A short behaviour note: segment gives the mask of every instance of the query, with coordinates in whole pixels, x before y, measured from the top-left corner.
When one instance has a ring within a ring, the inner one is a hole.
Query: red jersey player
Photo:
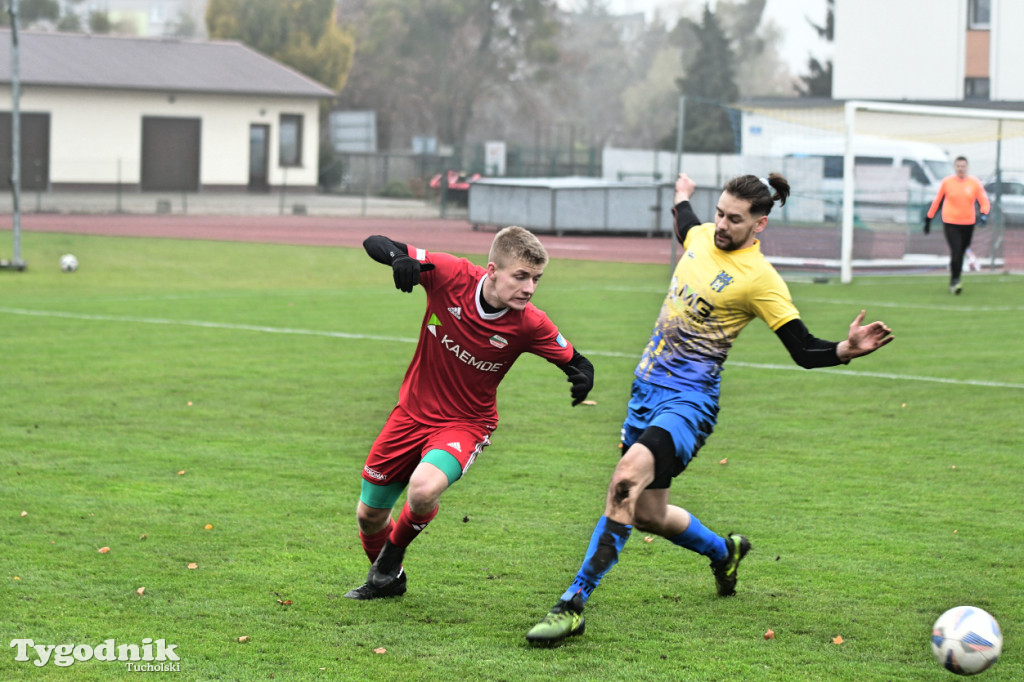
[[[440,495],[466,472],[486,445],[497,424],[496,388],[519,355],[529,351],[557,365],[569,378],[574,406],[583,401],[593,385],[593,365],[562,336],[550,319],[530,302],[547,263],[547,253],[535,235],[520,227],[507,227],[495,235],[485,268],[448,254],[427,252],[377,235],[366,239],[363,246],[372,259],[392,267],[396,288],[409,293],[417,283],[426,290],[427,303],[417,347],[401,386],[398,402],[370,450],[363,469],[357,519],[362,546],[372,564],[365,584],[344,595],[353,599],[372,599],[405,594],[407,581],[402,562],[406,548],[437,514]],[[406,486],[409,494],[396,522],[392,517],[392,509]]]

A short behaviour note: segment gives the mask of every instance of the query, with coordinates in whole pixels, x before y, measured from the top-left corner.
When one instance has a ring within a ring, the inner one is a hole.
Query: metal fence
[[[418,154],[410,152],[354,152],[338,153],[321,160],[320,185],[326,191],[344,194],[379,195],[383,193],[400,197],[403,185],[410,196],[424,197],[431,194],[429,186],[430,180],[439,174],[451,170],[470,175],[479,174],[485,177],[492,175],[494,169],[487,169],[484,144],[476,144],[463,149],[455,147],[450,155],[430,154]],[[542,149],[514,146],[507,149],[504,177],[518,178],[583,176],[588,177],[602,177],[601,150],[592,147],[571,149]]]

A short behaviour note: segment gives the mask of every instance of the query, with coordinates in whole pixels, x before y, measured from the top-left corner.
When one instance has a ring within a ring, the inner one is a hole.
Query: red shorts
[[[366,481],[379,485],[389,485],[397,482],[408,483],[414,470],[426,453],[438,449],[449,453],[458,461],[464,474],[485,446],[489,445],[490,430],[479,425],[467,422],[455,422],[437,426],[429,426],[416,421],[400,406],[395,406],[384,427],[372,445],[364,466],[362,476]]]

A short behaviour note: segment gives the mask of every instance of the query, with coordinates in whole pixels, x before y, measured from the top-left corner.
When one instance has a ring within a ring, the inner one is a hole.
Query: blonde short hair
[[[504,268],[517,263],[522,263],[533,268],[542,268],[548,263],[548,255],[544,247],[536,236],[528,230],[518,226],[510,226],[499,231],[493,240],[488,257],[489,261],[494,263],[499,268]]]

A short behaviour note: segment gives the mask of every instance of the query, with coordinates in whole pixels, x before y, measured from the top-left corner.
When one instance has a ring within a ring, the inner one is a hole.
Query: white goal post
[[[906,137],[910,128],[922,139],[934,140],[942,137],[959,142],[986,142],[995,146],[995,167],[998,178],[1002,165],[1003,141],[1009,139],[1024,140],[1024,112],[1019,111],[949,106],[918,105],[854,100],[845,103],[845,148],[843,160],[840,267],[840,278],[843,283],[851,283],[853,276],[855,205],[855,138],[859,134],[881,135],[891,137]],[[959,119],[954,126],[955,131],[942,130],[930,123],[944,120]],[[893,123],[896,118],[905,118],[905,130],[895,131],[901,126]],[[896,115],[879,117],[877,121],[871,122],[870,114]]]

